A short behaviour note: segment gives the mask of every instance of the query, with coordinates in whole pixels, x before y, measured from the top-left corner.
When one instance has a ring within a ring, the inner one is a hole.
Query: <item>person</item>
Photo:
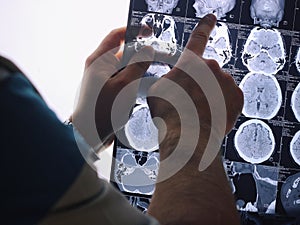
[[[72,116],[72,125],[63,124],[48,107],[31,83],[16,66],[4,58],[0,57],[0,96],[1,108],[0,112],[1,158],[1,224],[41,224],[45,225],[120,224],[219,224],[239,224],[237,212],[221,159],[219,154],[200,171],[201,159],[208,153],[217,151],[224,135],[230,131],[242,109],[243,95],[230,75],[223,72],[215,61],[202,59],[203,52],[210,34],[216,22],[216,18],[210,14],[201,20],[191,36],[185,50],[179,59],[175,67],[149,89],[148,102],[153,118],[160,118],[165,121],[155,120],[159,130],[161,163],[156,188],[146,216],[129,205],[126,199],[108,183],[98,178],[95,172],[86,162],[79,149],[90,146],[94,149],[99,146],[99,140],[103,140],[102,145],[110,141],[115,126],[122,126],[127,116],[121,116],[115,125],[110,119],[115,100],[121,90],[129,84],[134,83],[126,91],[125,98],[120,98],[127,104],[117,103],[117,108],[121,115],[128,113],[129,107],[134,101],[138,87],[137,79],[143,75],[156,55],[151,47],[146,47],[132,57],[129,65],[120,70],[120,53],[118,49],[125,36],[126,28],[116,29],[107,36],[96,50],[87,60],[77,106]],[[182,115],[164,99],[182,99],[182,93],[168,88],[169,81],[185,90],[193,103],[198,121],[185,120],[193,111],[183,103]],[[204,82],[211,77],[215,78],[222,93],[223,105],[216,96],[212,96],[215,102],[208,102],[204,91],[204,86],[200,87],[188,73],[193,73],[195,70]],[[225,120],[214,123],[209,111],[218,105],[225,106]],[[192,153],[176,173],[170,175],[170,170],[193,148]],[[176,145],[181,142],[182,135],[184,138],[182,148],[176,149]],[[214,138],[212,146],[208,144],[211,133]],[[196,147],[190,144],[196,139]],[[221,129],[225,121],[225,130]],[[166,160],[171,156],[171,160]]]

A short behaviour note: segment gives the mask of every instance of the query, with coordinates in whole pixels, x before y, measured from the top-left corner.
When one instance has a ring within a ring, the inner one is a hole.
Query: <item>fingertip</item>
[[[195,28],[188,42],[186,47],[191,50],[196,54],[200,56],[202,56],[205,50],[206,45],[209,40],[210,35],[216,24],[217,20],[217,19],[214,14],[209,14],[207,15],[201,19]]]
[[[197,27],[202,26],[200,25],[206,24],[212,28],[214,28],[215,24],[216,26],[217,19],[215,15],[213,14],[207,14],[206,16],[201,19],[200,20],[197,25]]]
[[[217,17],[213,14],[208,14],[204,17],[206,21],[207,19],[209,21],[213,24],[215,24],[217,21]]]

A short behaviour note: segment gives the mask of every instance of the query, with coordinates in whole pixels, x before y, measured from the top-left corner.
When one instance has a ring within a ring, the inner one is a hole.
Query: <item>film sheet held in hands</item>
[[[237,208],[241,211],[294,216],[300,211],[300,24],[300,0],[289,0],[131,0],[129,14],[125,49],[124,54],[132,54],[144,46],[152,46],[155,50],[172,55],[180,54],[197,22],[208,13],[214,13],[218,19],[218,23],[212,33],[204,54],[204,58],[215,59],[224,70],[231,74],[244,93],[245,102],[242,114],[238,120],[236,126],[229,135],[225,138],[221,149],[224,157],[224,166],[228,174],[229,180],[236,199]],[[120,132],[123,141],[116,139],[114,149],[114,158],[111,175],[111,180],[128,198],[131,204],[145,212],[155,188],[155,182],[158,171],[159,159],[158,132],[152,121],[146,99],[147,89],[158,79],[171,70],[171,66],[157,61],[151,65],[144,76],[148,78],[146,82],[141,82],[135,105],[125,127]],[[147,35],[141,35],[145,26],[148,31]]]

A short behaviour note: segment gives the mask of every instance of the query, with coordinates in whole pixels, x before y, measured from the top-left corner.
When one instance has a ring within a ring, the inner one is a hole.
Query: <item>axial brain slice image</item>
[[[133,148],[137,150],[146,152],[150,152],[154,151],[158,149],[158,131],[153,122],[151,116],[150,111],[147,105],[141,105],[134,108],[132,113],[128,121],[125,126],[125,134],[127,138],[129,143]]]
[[[291,142],[290,147],[290,152],[295,162],[299,165],[300,165],[300,131],[298,131],[294,136]]]
[[[250,6],[251,16],[254,20],[254,24],[260,24],[262,27],[266,28],[270,28],[274,26],[278,27],[283,17],[284,13],[285,0],[252,0],[251,7]]]
[[[291,106],[295,116],[298,121],[300,122],[300,84],[298,84],[292,95],[291,102]]]
[[[244,105],[242,113],[247,117],[263,119],[270,119],[274,117],[278,112],[281,106],[282,102],[282,98],[281,89],[278,82],[275,77],[271,75],[267,75],[256,73],[250,73],[244,77],[240,84],[240,87],[244,94]]]
[[[226,13],[230,12],[235,6],[236,2],[236,0],[195,0],[195,2],[193,6],[196,11],[196,17],[201,18],[202,18],[206,15],[211,13],[215,14],[218,19],[220,19],[226,16]]]
[[[162,13],[171,14],[173,10],[177,5],[179,0],[145,0],[146,3],[148,7],[148,11],[153,12]]]
[[[245,44],[244,49],[242,56],[243,63],[250,71],[259,73],[270,74],[275,74],[283,68],[285,63],[286,52],[285,52],[283,40],[280,33],[276,30],[270,29],[266,29],[255,27],[251,32]]]
[[[211,34],[204,53],[203,57],[207,59],[213,59],[217,61],[220,67],[222,67],[229,62],[232,56],[232,50],[230,41],[229,30],[226,24],[224,23],[217,23],[217,24]]]
[[[256,119],[254,119],[246,122],[241,125],[237,131],[234,138],[234,144],[237,151],[240,156],[246,161],[250,163],[256,164],[261,163],[265,161],[270,158],[275,148],[275,141],[274,136],[271,130],[268,125],[261,121]]]
[[[151,46],[157,51],[168,54],[173,55],[177,52],[177,43],[176,34],[177,30],[175,21],[171,16],[159,14],[149,13],[142,18],[141,23],[141,29],[139,34],[137,37],[137,41],[135,44],[135,48],[137,52],[140,49],[145,46]]]

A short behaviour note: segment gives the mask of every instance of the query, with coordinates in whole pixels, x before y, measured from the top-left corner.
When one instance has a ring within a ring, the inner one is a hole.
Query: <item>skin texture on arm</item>
[[[161,224],[189,224],[238,225],[239,221],[232,193],[225,173],[220,155],[210,162],[207,169],[200,171],[199,166],[204,153],[218,150],[226,133],[230,131],[242,109],[243,103],[243,95],[231,76],[223,72],[215,61],[202,59],[203,53],[210,34],[216,22],[215,16],[209,15],[200,21],[192,34],[188,43],[176,66],[160,80],[153,85],[149,91],[148,103],[153,117],[162,119],[156,123],[160,133],[160,156],[161,164],[155,191],[148,212],[159,220]],[[204,82],[212,75],[217,81],[222,93],[227,113],[224,120],[216,124],[225,124],[223,130],[221,125],[212,124],[211,112],[218,109],[219,104],[217,97],[215,102],[209,102],[202,88],[185,71],[196,71]],[[171,88],[167,88],[168,81],[172,81],[184,89],[192,100],[197,112],[198,121],[188,119],[191,113],[188,108],[185,101],[180,101],[181,97],[179,93]],[[192,154],[177,173],[167,178],[165,176],[173,166],[181,163],[190,148],[194,148]],[[180,107],[186,110],[180,116],[173,105],[163,99],[176,99]],[[183,135],[185,140],[181,144],[182,148],[175,150]],[[208,139],[214,136],[213,145],[208,145]],[[196,135],[197,141],[196,148],[191,144]],[[176,160],[167,160],[176,153]],[[207,68],[211,69],[208,74],[202,74]],[[153,97],[159,93],[160,98]],[[195,132],[199,129],[200,123],[200,133]],[[163,119],[164,123],[158,122]]]

